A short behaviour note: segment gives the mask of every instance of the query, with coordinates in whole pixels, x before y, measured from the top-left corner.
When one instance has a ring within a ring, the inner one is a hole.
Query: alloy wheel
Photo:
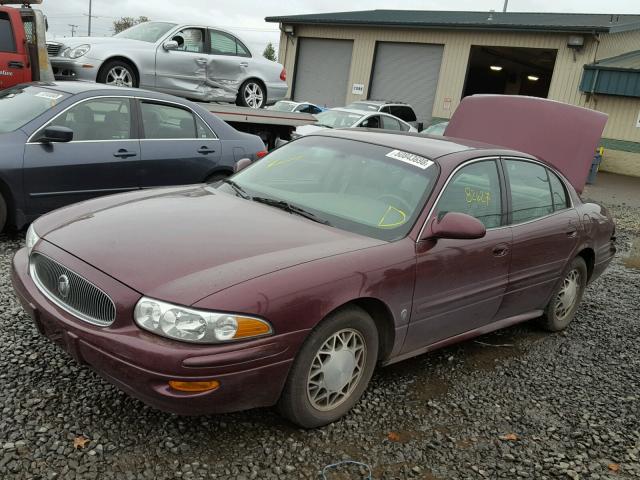
[[[108,71],[105,84],[133,88],[133,77],[130,71],[124,67],[120,66],[116,66]]]
[[[367,353],[366,344],[361,333],[353,329],[343,329],[333,334],[325,341],[316,354],[309,370],[307,382],[307,396],[309,401],[314,408],[321,411],[330,411],[348,399],[360,381],[365,366]]]
[[[264,94],[261,86],[256,83],[252,82],[245,85],[243,95],[246,105],[252,108],[261,108],[264,102]]]
[[[580,288],[581,272],[577,269],[572,269],[567,275],[563,281],[563,284],[556,297],[556,302],[554,308],[555,315],[559,320],[563,320],[571,313],[578,299]]]

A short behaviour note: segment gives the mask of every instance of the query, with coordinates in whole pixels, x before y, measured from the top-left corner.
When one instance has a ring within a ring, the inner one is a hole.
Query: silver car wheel
[[[133,88],[133,77],[130,71],[124,67],[120,66],[116,66],[108,71],[105,84]]]
[[[256,83],[252,82],[246,84],[243,93],[244,100],[247,105],[252,108],[261,108],[264,102],[264,94],[261,86]]]
[[[348,399],[360,381],[365,366],[367,351],[364,339],[360,332],[352,329],[344,329],[335,333],[325,341],[316,354],[309,370],[307,384],[307,392],[308,400],[315,409],[322,411],[330,411]]]
[[[560,320],[565,319],[570,313],[577,302],[580,290],[580,279],[581,274],[579,270],[573,268],[567,275],[563,281],[563,285],[557,295],[554,310],[556,317]]]

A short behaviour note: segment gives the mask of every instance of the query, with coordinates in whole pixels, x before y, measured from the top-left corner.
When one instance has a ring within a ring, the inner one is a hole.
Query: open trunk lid
[[[521,96],[495,95],[475,95],[464,98],[456,110],[444,133],[445,136],[474,140],[501,146],[531,154],[552,165],[564,175],[578,192],[582,192],[598,145],[609,115],[600,112],[541,98]]]

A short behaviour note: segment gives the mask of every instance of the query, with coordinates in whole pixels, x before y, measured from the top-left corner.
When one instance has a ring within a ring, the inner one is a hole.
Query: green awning
[[[586,93],[591,93],[632,97],[640,97],[640,49],[614,57],[602,60],[593,64],[585,65],[580,90]]]

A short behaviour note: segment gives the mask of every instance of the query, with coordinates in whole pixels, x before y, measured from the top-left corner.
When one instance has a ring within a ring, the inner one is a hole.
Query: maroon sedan
[[[614,256],[614,224],[608,212],[598,205],[582,202],[575,190],[581,189],[606,117],[602,114],[549,101],[506,97],[473,97],[462,102],[446,133],[468,139],[427,137],[362,130],[320,132],[289,143],[217,186],[206,185],[157,189],[101,198],[70,206],[40,218],[29,229],[26,247],[16,254],[12,268],[15,291],[43,334],[130,394],[159,409],[184,415],[224,412],[277,404],[285,416],[302,427],[314,427],[336,420],[353,408],[365,389],[377,364],[384,365],[532,318],[550,331],[564,330],[574,317],[586,285],[601,274]],[[504,147],[476,143],[479,136]]]

